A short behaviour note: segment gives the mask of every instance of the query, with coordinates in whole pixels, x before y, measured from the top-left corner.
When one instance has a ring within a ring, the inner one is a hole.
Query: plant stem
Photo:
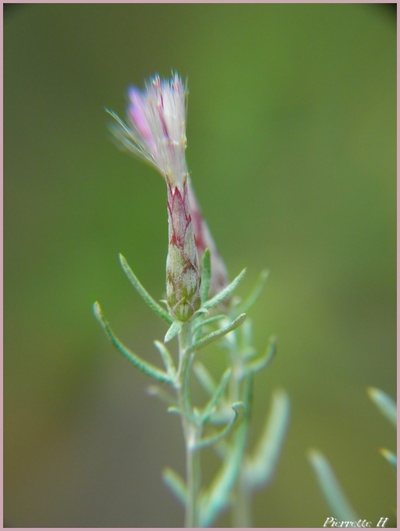
[[[195,352],[189,352],[192,342],[191,323],[184,323],[179,334],[179,366],[177,382],[177,389],[179,405],[181,410],[183,431],[186,449],[186,471],[187,483],[186,487],[187,491],[186,504],[185,527],[189,528],[198,527],[199,518],[198,504],[201,481],[200,454],[200,450],[196,449],[196,445],[201,436],[201,426],[197,419],[191,402],[190,385],[190,379],[193,360]]]
[[[190,528],[194,528],[198,527],[199,516],[198,512],[198,503],[200,487],[200,450],[192,448],[187,444],[186,453],[187,479],[187,499],[185,521],[185,527]]]
[[[234,502],[232,508],[232,526],[236,528],[250,528],[252,525],[250,495],[245,480],[244,460],[246,444],[248,436],[248,413],[246,410],[245,417],[235,435],[234,445],[238,445],[243,448],[241,469],[238,476],[234,489]],[[246,408],[248,408],[248,404],[246,404]]]
[[[239,475],[237,483],[235,487],[235,502],[233,507],[232,516],[233,521],[232,524],[235,528],[252,528],[251,506],[250,499],[251,494],[244,480],[244,472],[243,467]],[[242,429],[246,431],[245,437],[247,438],[247,427],[243,426]]]
[[[250,494],[246,488],[245,479],[244,466],[245,450],[248,436],[249,424],[249,402],[251,383],[251,378],[247,377],[243,378],[244,364],[239,351],[237,336],[236,341],[231,343],[230,354],[230,359],[232,367],[232,377],[230,391],[230,397],[231,401],[243,401],[245,405],[245,416],[240,426],[234,436],[234,445],[240,446],[243,450],[241,467],[234,489],[234,502],[232,508],[232,525],[236,528],[251,528],[251,513]]]

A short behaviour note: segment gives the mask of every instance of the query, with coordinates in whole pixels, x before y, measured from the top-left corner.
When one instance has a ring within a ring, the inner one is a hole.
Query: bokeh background
[[[152,169],[116,149],[107,133],[104,105],[123,115],[127,85],[139,84],[156,72],[168,77],[172,67],[189,79],[188,159],[197,195],[233,278],[245,265],[249,269],[240,291],[244,295],[265,266],[271,271],[267,286],[253,314],[256,346],[262,351],[272,333],[279,337],[279,353],[270,368],[255,381],[252,443],[261,429],[274,388],[283,387],[289,393],[292,407],[290,427],[277,473],[269,487],[254,497],[254,527],[320,527],[329,515],[305,455],[310,446],[325,452],[359,515],[375,523],[382,515],[394,521],[396,476],[377,451],[382,445],[395,450],[395,431],[367,398],[366,387],[373,384],[396,397],[396,19],[391,6],[350,4],[166,5],[136,4],[42,5],[13,6],[5,12],[4,31],[4,284],[4,507],[6,527],[181,527],[182,509],[162,483],[160,472],[166,465],[185,472],[179,420],[167,414],[165,405],[146,395],[148,381],[115,352],[92,316],[91,303],[99,299],[118,336],[145,358],[159,364],[152,340],[164,337],[165,325],[143,304],[121,271],[116,255],[121,251],[154,297],[163,298],[167,231],[164,182]],[[226,365],[222,354],[212,351],[203,355],[211,371],[218,375]],[[204,455],[206,480],[215,464],[210,451]],[[230,526],[228,513],[215,525]]]

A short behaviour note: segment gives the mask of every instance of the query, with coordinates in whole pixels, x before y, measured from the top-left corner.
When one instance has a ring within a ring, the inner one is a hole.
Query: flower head
[[[170,80],[161,80],[157,74],[146,86],[145,90],[141,91],[135,87],[131,87],[128,91],[129,103],[127,109],[128,126],[114,112],[108,111],[116,122],[113,127],[113,133],[123,146],[137,155],[146,160],[156,168],[170,185],[181,187],[187,178],[188,174],[185,156],[185,151],[187,142],[186,135],[187,88],[176,72]]]
[[[187,87],[176,72],[169,80],[162,79],[157,75],[151,79],[143,91],[133,86],[128,89],[127,123],[123,122],[113,111],[107,111],[114,119],[112,130],[119,143],[128,150],[151,164],[165,179],[168,192],[167,208],[168,216],[169,238],[166,278],[167,303],[171,314],[180,321],[188,321],[200,306],[200,291],[201,275],[199,261],[207,246],[211,252],[211,277],[210,294],[214,295],[228,283],[226,268],[214,242],[200,209],[190,182],[185,155],[186,141]]]

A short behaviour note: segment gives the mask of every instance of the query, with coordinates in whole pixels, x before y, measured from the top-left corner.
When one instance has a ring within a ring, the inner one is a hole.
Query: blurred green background
[[[348,4],[165,5],[137,4],[41,5],[18,6],[6,13],[4,28],[4,228],[5,331],[4,346],[4,525],[13,527],[181,527],[183,511],[161,481],[161,469],[170,465],[183,474],[184,462],[179,419],[166,413],[165,405],[146,395],[148,381],[115,352],[92,316],[91,304],[98,298],[119,337],[146,359],[159,363],[152,341],[163,337],[166,328],[141,301],[121,271],[117,257],[120,251],[155,298],[163,298],[167,233],[165,185],[155,171],[117,150],[108,137],[104,105],[124,115],[125,91],[130,82],[140,86],[156,72],[168,77],[172,68],[189,78],[188,161],[197,195],[233,278],[245,265],[249,269],[239,293],[245,294],[265,266],[271,271],[266,289],[253,313],[256,346],[262,351],[272,333],[279,337],[279,355],[255,384],[252,441],[261,429],[274,387],[284,387],[292,403],[291,424],[278,470],[271,486],[254,497],[255,527],[320,527],[329,515],[306,457],[307,448],[318,447],[327,455],[360,517],[376,522],[382,515],[394,518],[396,497],[394,473],[377,451],[382,445],[395,450],[395,432],[369,400],[365,388],[372,384],[396,396],[396,18],[388,6]],[[224,368],[225,358],[213,351],[203,356],[215,375]],[[204,453],[206,480],[216,463],[210,451]],[[229,514],[215,524],[230,526]]]

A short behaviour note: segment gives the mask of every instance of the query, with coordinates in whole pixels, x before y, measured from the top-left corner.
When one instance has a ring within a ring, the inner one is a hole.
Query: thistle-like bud
[[[194,236],[193,225],[189,208],[187,181],[185,181],[181,188],[168,185],[168,204],[169,243],[166,270],[166,280],[167,302],[170,310],[174,317],[181,321],[187,321],[200,306],[200,276],[197,250]]]
[[[186,142],[186,112],[187,90],[180,77],[176,73],[170,81],[162,80],[156,75],[143,93],[133,86],[128,90],[129,102],[127,113],[129,125],[125,124],[114,112],[108,111],[116,121],[113,131],[116,137],[124,147],[147,161],[159,171],[166,181],[168,192],[168,203],[169,243],[167,261],[166,280],[167,302],[171,313],[176,320],[187,321],[200,306],[200,287],[201,277],[198,262],[198,257],[188,197],[188,173],[185,156]]]

